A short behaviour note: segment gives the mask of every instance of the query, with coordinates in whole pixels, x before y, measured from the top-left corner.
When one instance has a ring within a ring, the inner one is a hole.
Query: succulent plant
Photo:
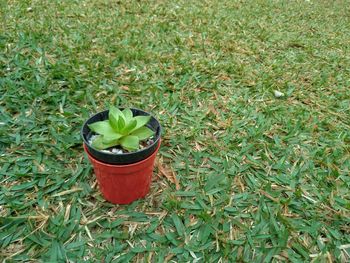
[[[90,130],[98,134],[92,142],[92,146],[97,149],[101,150],[109,148],[120,145],[124,149],[128,151],[134,151],[139,149],[140,142],[149,138],[154,135],[154,131],[145,126],[150,120],[151,116],[134,116],[131,110],[127,108],[122,111],[113,106],[109,108],[108,119],[103,121],[99,121],[88,125]]]

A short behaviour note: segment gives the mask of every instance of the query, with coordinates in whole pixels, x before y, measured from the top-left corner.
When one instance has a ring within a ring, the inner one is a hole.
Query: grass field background
[[[0,28],[0,258],[6,262],[25,261],[62,262],[272,262],[350,262],[350,257],[350,113],[350,1],[228,1],[116,1],[110,0],[62,1],[22,1],[0,0],[1,21]],[[164,128],[163,141],[154,175],[150,195],[127,206],[112,205],[104,201],[98,189],[91,166],[83,152],[80,130],[82,124],[91,114],[107,108],[110,104],[142,108],[158,117]],[[285,94],[279,98],[274,97],[274,89]]]

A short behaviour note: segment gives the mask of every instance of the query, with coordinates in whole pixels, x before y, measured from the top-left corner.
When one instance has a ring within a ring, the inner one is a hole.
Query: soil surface
[[[119,145],[103,150],[99,150],[102,152],[116,154],[121,154],[133,152],[124,149]],[[154,143],[154,135],[146,140],[140,141],[139,150],[140,150],[149,146]],[[88,143],[91,145],[93,141],[98,135],[93,135],[89,138]]]

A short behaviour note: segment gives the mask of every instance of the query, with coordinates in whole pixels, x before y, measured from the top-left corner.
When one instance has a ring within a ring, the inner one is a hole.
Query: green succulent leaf
[[[108,120],[104,121],[101,121],[90,124],[87,126],[89,127],[91,131],[95,132],[95,133],[107,136],[115,134],[115,132],[111,125],[110,124]]]
[[[123,116],[124,118],[124,114],[117,108],[113,106],[111,106],[109,110],[109,116],[112,115],[116,117],[118,120],[119,116]]]
[[[134,119],[130,121],[128,125],[126,125],[123,131],[124,134],[128,134],[136,127],[137,123],[138,122]]]
[[[131,122],[133,118],[133,114],[131,110],[129,108],[125,108],[122,112],[124,115],[127,125]]]
[[[154,136],[154,131],[145,126],[142,127],[132,132],[131,135],[136,136],[140,139],[138,140],[144,140],[152,136],[153,134]]]
[[[111,125],[115,131],[120,132],[119,120],[122,119],[124,119],[124,115],[123,114],[120,110],[113,106],[111,106],[109,110],[109,121]]]
[[[108,120],[102,121],[97,122],[89,125],[89,128],[94,132],[99,134],[92,143],[93,147],[100,150],[106,149],[114,146],[121,145],[125,149],[131,151],[139,149],[139,144],[140,140],[144,140],[148,138],[154,134],[154,131],[145,126],[150,120],[152,116],[139,116],[133,117],[133,112],[127,108],[122,111],[112,105],[109,110],[108,116]]]
[[[107,135],[103,136],[103,142],[106,143],[110,143],[117,142],[119,138],[120,139],[122,136],[123,138],[123,135],[116,133],[112,135]]]
[[[118,141],[110,142],[108,143],[104,142],[104,137],[101,135],[98,136],[98,137],[94,139],[91,145],[95,148],[99,150],[103,150],[114,146],[119,145],[119,143]]]
[[[118,131],[124,134],[126,134],[122,131],[124,131],[126,123],[125,124],[125,119],[122,117],[121,116],[118,120]]]
[[[118,119],[114,118],[116,117],[112,115],[110,116],[109,117],[109,122],[112,128],[117,132],[119,132],[118,127]]]
[[[123,137],[120,141],[121,146],[125,149],[132,151],[133,150],[137,150],[139,147],[139,137],[130,135],[128,136]]]
[[[140,128],[147,124],[151,118],[151,116],[137,116],[134,118],[137,122],[137,124],[133,130],[131,130],[131,132],[135,131]]]

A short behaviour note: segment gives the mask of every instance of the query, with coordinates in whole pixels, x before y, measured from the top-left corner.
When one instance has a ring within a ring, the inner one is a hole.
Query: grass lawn
[[[61,262],[272,262],[350,262],[350,255],[350,8],[349,1],[288,1],[276,0],[242,1],[179,1],[57,0],[51,1],[6,0],[0,2],[0,257],[5,262],[28,261]],[[91,114],[107,108],[111,104],[141,108],[156,115],[164,127],[163,140],[149,196],[126,206],[111,205],[102,198],[90,165],[83,151],[80,129],[83,123]],[[284,93],[282,97],[275,97],[274,90]]]

